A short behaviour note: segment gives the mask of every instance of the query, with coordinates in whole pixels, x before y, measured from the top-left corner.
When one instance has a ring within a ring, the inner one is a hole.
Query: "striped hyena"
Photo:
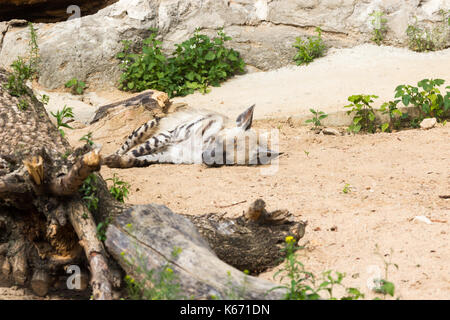
[[[281,154],[267,148],[267,141],[258,136],[251,128],[253,115],[254,105],[240,114],[234,122],[227,117],[215,112],[204,110],[188,110],[176,112],[162,119],[156,118],[151,120],[132,132],[123,145],[113,154],[104,159],[104,163],[109,167],[116,168],[141,167],[156,163],[169,163],[182,164],[203,163],[210,166],[231,165],[248,165],[267,164]]]

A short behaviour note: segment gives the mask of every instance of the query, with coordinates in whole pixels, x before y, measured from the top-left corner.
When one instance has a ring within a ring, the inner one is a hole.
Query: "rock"
[[[174,44],[182,42],[192,35],[197,27],[210,36],[214,36],[218,28],[224,28],[225,32],[234,39],[227,44],[240,52],[246,63],[260,70],[268,70],[291,64],[296,51],[292,46],[296,37],[304,37],[315,34],[314,27],[319,25],[323,31],[323,38],[328,46],[347,47],[369,41],[372,35],[371,18],[369,14],[374,10],[384,10],[388,21],[387,44],[405,45],[407,39],[405,31],[407,25],[413,23],[416,15],[419,22],[425,21],[431,26],[441,19],[439,9],[450,10],[450,2],[442,0],[431,0],[424,4],[418,1],[368,0],[364,1],[344,0],[329,0],[325,1],[311,0],[239,0],[227,1],[205,0],[173,0],[167,1],[131,0],[121,0],[91,15],[84,15],[77,19],[50,24],[36,24],[41,58],[41,70],[39,84],[52,89],[60,87],[73,77],[99,87],[107,87],[116,86],[120,75],[119,62],[115,57],[122,48],[121,40],[131,40],[138,47],[149,34],[149,28],[158,28],[163,41],[163,50],[168,54],[174,50]],[[10,22],[0,22],[0,66],[7,67],[20,55],[26,52],[29,38],[27,25]],[[15,17],[21,17],[18,12]],[[45,0],[31,0],[44,2]],[[57,0],[46,0],[52,2]]]
[[[4,21],[14,19],[24,19],[30,21],[38,21],[53,22],[66,20],[75,12],[70,10],[67,12],[69,6],[74,5],[80,7],[80,12],[84,15],[96,13],[100,9],[117,1],[118,0],[73,0],[69,1],[53,0],[2,0],[0,10],[0,21]]]
[[[436,118],[425,118],[420,124],[421,129],[425,130],[433,128],[437,123],[437,122]]]
[[[322,129],[323,134],[328,135],[333,135],[340,136],[341,134],[338,130],[333,128],[327,128],[329,127]]]
[[[416,222],[420,222],[428,224],[432,224],[432,222],[427,217],[423,216],[415,216],[412,221],[418,223]]]

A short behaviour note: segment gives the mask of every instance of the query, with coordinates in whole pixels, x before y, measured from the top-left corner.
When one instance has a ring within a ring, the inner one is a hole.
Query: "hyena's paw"
[[[133,166],[133,159],[127,156],[123,156],[115,154],[113,154],[103,158],[103,164],[109,167],[110,168],[128,168]]]

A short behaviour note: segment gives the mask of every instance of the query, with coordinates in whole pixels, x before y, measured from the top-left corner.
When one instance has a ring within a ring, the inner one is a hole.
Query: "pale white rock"
[[[338,136],[342,134],[336,129],[334,128],[327,128],[329,127],[322,129],[322,133],[326,135],[334,135]]]
[[[420,124],[421,129],[423,129],[425,130],[433,128],[437,123],[437,122],[436,118],[427,118],[423,120],[422,121]]]
[[[431,220],[424,216],[415,216],[412,221],[418,223],[416,222],[420,222],[428,224],[432,224]]]

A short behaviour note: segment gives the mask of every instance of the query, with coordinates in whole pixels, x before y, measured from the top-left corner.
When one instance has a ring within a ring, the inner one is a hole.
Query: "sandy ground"
[[[252,104],[256,104],[255,115],[257,119],[289,116],[302,117],[310,114],[309,109],[314,108],[329,113],[343,110],[343,106],[348,104],[347,98],[351,95],[358,94],[374,94],[381,97],[373,104],[378,107],[382,102],[394,99],[394,89],[401,84],[410,84],[415,85],[424,78],[441,78],[450,81],[450,49],[437,52],[425,53],[417,53],[404,48],[399,48],[364,44],[353,48],[339,49],[333,49],[324,57],[316,60],[307,66],[289,66],[268,72],[258,72],[234,77],[219,87],[213,88],[209,94],[196,93],[188,96],[175,98],[175,102],[185,102],[193,106],[218,110],[231,115],[236,114]]]
[[[265,200],[269,210],[288,209],[300,219],[309,221],[306,235],[300,242],[307,247],[298,256],[307,269],[317,274],[330,269],[347,273],[346,285],[358,287],[367,294],[366,298],[373,297],[366,282],[379,271],[383,273],[383,262],[374,252],[377,243],[383,255],[393,250],[392,261],[399,266],[399,270],[391,269],[388,278],[396,284],[396,295],[404,299],[448,299],[450,295],[450,252],[449,247],[450,200],[440,199],[439,195],[450,195],[450,125],[437,127],[428,131],[416,130],[368,135],[325,136],[316,134],[295,121],[261,120],[254,123],[257,128],[280,130],[280,151],[285,152],[275,167],[238,167],[206,168],[200,165],[154,165],[148,168],[116,169],[103,168],[101,174],[108,179],[115,173],[132,185],[128,202],[136,204],[155,202],[166,205],[174,211],[190,214],[227,213],[230,217],[240,215],[252,201],[261,198]],[[362,45],[354,48],[337,50],[306,67],[288,67],[266,73],[258,72],[236,77],[206,95],[197,94],[175,99],[196,107],[214,108],[231,116],[237,115],[245,106],[257,103],[256,118],[260,119],[307,115],[311,106],[329,113],[343,108],[349,95],[359,93],[379,94],[381,102],[393,98],[394,87],[402,83],[414,83],[426,77],[442,78],[450,82],[450,69],[443,67],[450,65],[450,49],[436,53],[420,54],[397,48]],[[103,144],[105,153],[111,152],[122,143],[125,133],[121,132],[116,136],[94,135],[94,141]],[[112,92],[97,92],[99,99],[118,100],[129,94]],[[78,139],[90,129],[67,131],[69,139],[73,145],[79,144]],[[80,108],[84,120],[95,112],[95,107]],[[432,220],[432,224],[411,221],[416,216],[425,216]],[[259,276],[268,279],[272,278],[273,270]],[[342,192],[347,183],[351,188],[348,194]],[[0,291],[0,299],[7,297],[5,291]],[[264,169],[275,170],[270,175]]]

